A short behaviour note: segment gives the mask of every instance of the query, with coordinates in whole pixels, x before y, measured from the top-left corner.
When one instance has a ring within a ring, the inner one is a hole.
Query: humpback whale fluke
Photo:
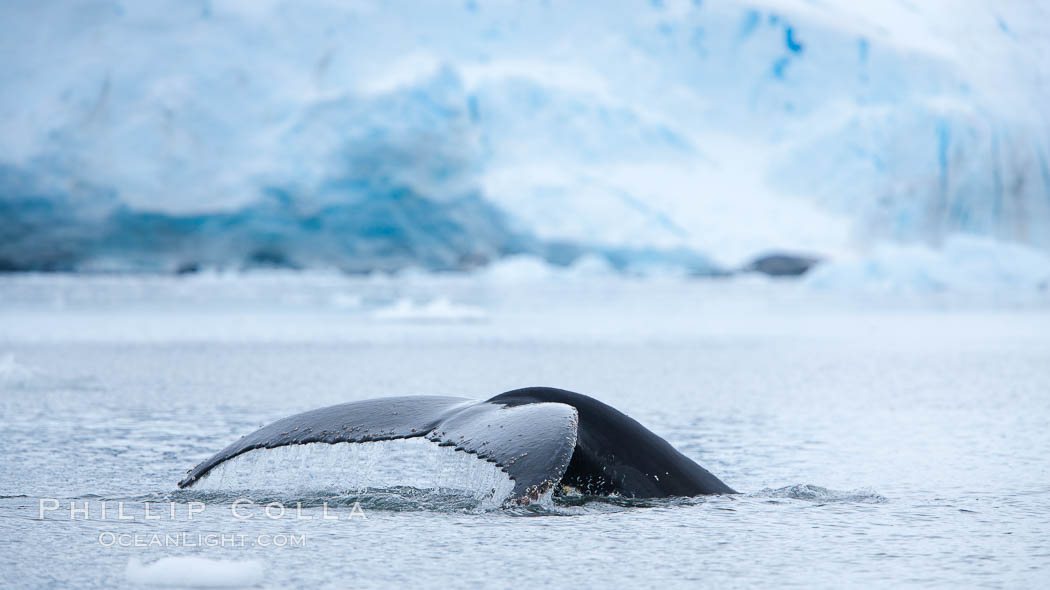
[[[586,494],[647,498],[736,493],[719,479],[627,415],[589,396],[554,388],[534,387],[510,391],[483,401],[454,397],[426,396],[390,397],[336,405],[286,417],[247,435],[193,468],[178,486],[188,488],[222,462],[254,449],[313,443],[365,442],[423,437],[441,446],[450,446],[496,464],[515,482],[508,502],[527,504],[560,484],[570,486]]]

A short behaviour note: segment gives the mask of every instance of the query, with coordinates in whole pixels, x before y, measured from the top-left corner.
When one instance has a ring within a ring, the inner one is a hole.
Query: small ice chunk
[[[529,255],[516,255],[506,257],[490,265],[485,271],[485,275],[489,280],[499,283],[539,282],[549,279],[556,274],[552,266],[544,260],[538,257]]]
[[[216,560],[193,556],[173,556],[160,559],[152,563],[144,564],[133,557],[129,562],[126,569],[126,577],[131,583],[161,586],[196,587],[236,587],[256,585],[263,580],[264,572],[263,562],[259,560]]]
[[[0,357],[0,387],[9,387],[13,389],[21,389],[32,383],[40,374],[38,370],[34,368],[17,362],[13,354],[6,354]]]
[[[480,321],[487,319],[488,315],[483,309],[468,305],[454,303],[442,296],[427,303],[417,304],[408,298],[403,298],[386,307],[376,310],[372,315],[377,319],[387,321],[461,322]]]

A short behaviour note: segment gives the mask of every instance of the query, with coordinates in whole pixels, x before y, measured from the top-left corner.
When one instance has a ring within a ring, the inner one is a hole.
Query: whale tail
[[[191,487],[217,465],[251,450],[315,443],[357,443],[422,437],[441,446],[454,446],[455,450],[473,454],[500,467],[515,483],[508,502],[523,504],[533,502],[560,482],[570,462],[577,439],[578,416],[574,407],[558,403],[542,403],[513,406],[454,397],[406,396],[347,403],[305,412],[279,420],[240,439],[190,470],[185,478],[177,484],[182,488]]]
[[[453,397],[423,396],[394,397],[347,403],[301,413],[278,421],[249,434],[193,468],[178,485],[182,488],[191,487],[217,465],[251,450],[316,443],[357,443],[422,437],[441,446],[451,446],[497,465],[515,482],[508,503],[528,504],[563,483],[591,495],[619,494],[630,497],[660,497],[736,493],[730,487],[654,433],[621,412],[589,396],[553,388],[536,387],[510,391],[484,401]]]

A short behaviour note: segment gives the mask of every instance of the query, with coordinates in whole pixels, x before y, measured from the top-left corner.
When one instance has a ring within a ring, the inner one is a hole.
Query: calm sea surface
[[[920,296],[886,298],[812,293],[794,283],[547,278],[528,281],[411,277],[398,280],[282,275],[163,278],[28,276],[0,278],[0,554],[0,588],[135,588],[184,578],[187,584],[239,582],[259,587],[510,586],[929,587],[1040,587],[1050,582],[1050,319],[1045,303],[963,302]],[[650,501],[566,497],[529,509],[502,509],[483,498],[499,478],[458,457],[392,447],[355,451],[354,460],[386,473],[387,485],[338,485],[346,450],[323,457],[284,456],[246,468],[245,480],[259,489],[177,491],[175,484],[191,466],[261,425],[297,412],[341,402],[392,395],[439,394],[482,398],[528,385],[551,385],[593,395],[631,415],[743,493],[737,496]],[[158,560],[189,555],[214,561],[174,560],[174,573],[155,567]],[[280,518],[268,518],[263,508],[272,501],[286,508]],[[440,489],[425,486],[430,472],[440,472]],[[240,515],[230,511],[240,497],[249,500]],[[237,573],[246,561],[254,574]]]

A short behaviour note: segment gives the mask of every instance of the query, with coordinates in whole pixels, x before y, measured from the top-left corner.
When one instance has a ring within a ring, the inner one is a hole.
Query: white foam
[[[175,556],[162,558],[154,562],[146,564],[132,557],[126,568],[126,579],[133,583],[159,586],[198,587],[239,587],[258,585],[264,578],[264,563],[260,560],[218,560],[192,556]]]

